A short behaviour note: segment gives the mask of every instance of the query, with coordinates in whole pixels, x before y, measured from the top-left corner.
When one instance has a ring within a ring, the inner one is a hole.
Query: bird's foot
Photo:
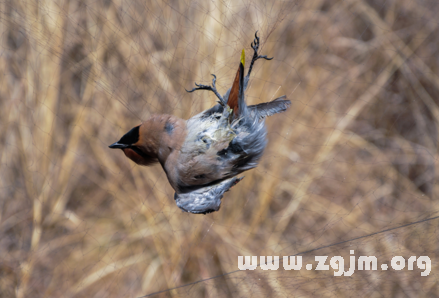
[[[191,90],[185,90],[188,92],[193,92],[197,90],[208,90],[214,92],[218,99],[219,99],[218,103],[225,107],[227,106],[227,104],[223,98],[218,92],[216,88],[216,77],[213,73],[212,75],[213,77],[212,82],[212,86],[208,85],[204,85],[195,83],[196,87]]]
[[[259,31],[256,31],[254,40],[251,44],[251,46],[254,51],[254,52],[251,63],[250,64],[249,70],[247,74],[247,77],[249,77],[252,70],[254,64],[257,60],[262,58],[266,60],[271,60],[275,57],[269,58],[265,55],[259,55],[258,52],[260,44],[260,40],[256,33]]]

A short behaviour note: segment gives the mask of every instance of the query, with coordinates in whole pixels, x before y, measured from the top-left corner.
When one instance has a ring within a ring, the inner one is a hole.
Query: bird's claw
[[[219,94],[216,88],[216,75],[212,74],[211,74],[213,77],[212,82],[212,86],[208,85],[199,84],[195,83],[196,87],[191,90],[185,90],[190,93],[195,91],[198,90],[208,90],[214,92],[217,97],[220,100],[218,101],[222,106],[226,107],[226,103],[222,96]]]
[[[255,33],[255,38],[253,42],[252,41],[251,46],[254,51],[254,52],[251,63],[250,64],[249,70],[247,74],[247,77],[249,77],[254,64],[258,59],[272,60],[275,57],[269,58],[265,55],[258,55],[259,45],[260,47],[260,39],[257,35],[258,30]]]

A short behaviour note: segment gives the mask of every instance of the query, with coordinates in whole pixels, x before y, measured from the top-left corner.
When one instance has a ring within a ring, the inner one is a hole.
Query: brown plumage
[[[187,120],[170,115],[154,115],[140,125],[133,128],[117,142],[109,147],[122,149],[126,156],[140,165],[148,165],[159,162],[164,170],[171,185],[175,191],[174,198],[178,206],[184,211],[203,214],[219,210],[223,194],[242,179],[235,176],[256,166],[264,151],[266,144],[265,118],[274,114],[285,111],[290,105],[290,101],[283,96],[270,102],[247,107],[244,98],[244,94],[254,62],[260,58],[271,60],[265,56],[258,56],[259,39],[256,34],[253,46],[254,54],[247,75],[244,79],[244,68],[245,56],[243,52],[237,73],[233,85],[223,97],[217,92],[215,84],[216,80],[214,75],[212,86],[200,85],[188,92],[192,92],[196,90],[209,90],[214,92],[219,100],[219,104]]]
[[[243,78],[243,73],[244,71],[245,53],[243,49],[241,60],[234,81],[230,90],[230,93],[228,99],[227,104],[233,111],[234,116],[237,117],[239,116],[239,104],[238,102],[240,90],[240,86],[243,86],[243,82],[241,82],[241,78]]]

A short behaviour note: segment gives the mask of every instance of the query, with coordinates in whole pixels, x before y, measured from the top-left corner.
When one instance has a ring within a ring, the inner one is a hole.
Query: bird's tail
[[[245,52],[243,48],[242,52],[239,67],[232,86],[230,92],[227,103],[230,108],[233,109],[235,118],[241,117],[245,115],[247,111],[247,106],[245,102],[244,95],[244,76],[245,56]]]
[[[243,48],[238,70],[236,74],[235,79],[229,93],[227,105],[233,110],[234,118],[243,118],[249,112],[254,115],[260,119],[285,111],[289,108],[291,104],[290,100],[287,100],[285,95],[275,99],[272,101],[251,106],[247,106],[245,102],[244,95],[245,88],[244,81],[245,52]]]

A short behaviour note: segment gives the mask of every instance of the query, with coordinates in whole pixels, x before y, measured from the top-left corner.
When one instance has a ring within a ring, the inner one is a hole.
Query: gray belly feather
[[[215,113],[211,114],[207,117],[202,113],[193,117],[187,121],[187,129],[188,133],[183,146],[178,160],[179,186],[183,192],[185,187],[207,185],[213,182],[215,183],[232,177],[242,172],[250,169],[256,167],[258,162],[262,155],[266,145],[266,133],[264,120],[257,117],[246,117],[246,119],[236,119],[231,122],[231,111],[223,111],[220,113]]]

